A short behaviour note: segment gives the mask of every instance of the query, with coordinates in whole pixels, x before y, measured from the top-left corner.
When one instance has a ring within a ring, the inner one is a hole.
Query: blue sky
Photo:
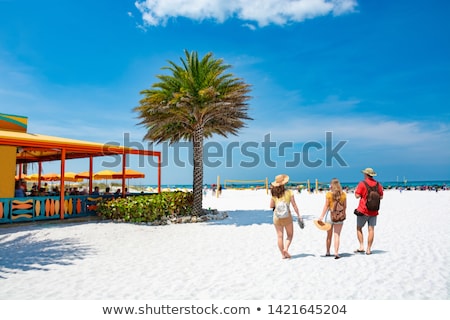
[[[213,183],[218,175],[223,179],[272,179],[278,173],[288,173],[293,181],[315,180],[328,181],[334,176],[348,182],[360,180],[362,168],[373,167],[381,181],[450,179],[450,25],[448,18],[450,6],[449,1],[385,0],[319,0],[211,1],[191,0],[115,1],[99,0],[58,1],[0,0],[0,112],[28,116],[28,132],[106,143],[123,143],[127,141],[167,152],[163,172],[163,184],[192,183],[192,173],[186,144],[175,146],[150,146],[142,140],[144,133],[132,111],[142,97],[139,92],[150,87],[169,60],[179,63],[185,49],[198,52],[201,57],[209,51],[232,67],[229,71],[252,86],[249,115],[253,118],[237,137],[215,137],[207,141],[208,164],[205,168],[205,183]],[[131,159],[131,167],[147,172],[145,183],[156,183],[155,171],[145,162],[145,168],[139,168],[139,160]],[[84,171],[88,169],[87,161],[69,161],[66,171]],[[44,164],[44,172],[58,171],[58,163]],[[94,170],[101,170],[105,159],[97,159]]]

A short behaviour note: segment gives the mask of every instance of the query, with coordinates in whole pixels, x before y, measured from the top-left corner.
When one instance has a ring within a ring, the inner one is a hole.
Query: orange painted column
[[[64,180],[65,166],[66,150],[62,148],[61,153],[61,166],[60,173],[61,171],[60,190],[60,219],[62,220],[64,219],[65,205],[65,198],[64,200],[65,194],[65,185]]]
[[[126,192],[125,191],[125,180],[126,162],[126,156],[125,151],[124,149],[122,156],[122,191],[122,197],[125,197]]]
[[[42,163],[43,162],[39,161],[38,166],[38,180],[37,189],[40,193],[41,183],[42,167]]]
[[[90,156],[89,159],[89,174],[90,172],[89,181],[89,194],[91,194],[93,190],[93,183],[92,179],[93,167],[93,156]]]

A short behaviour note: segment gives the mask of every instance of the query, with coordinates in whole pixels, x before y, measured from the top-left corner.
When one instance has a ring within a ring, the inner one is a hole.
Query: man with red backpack
[[[372,177],[377,175],[372,168],[367,168],[361,171],[364,175],[364,179],[360,181],[355,190],[355,196],[360,199],[358,207],[354,212],[357,217],[357,236],[360,246],[354,253],[365,253],[369,256],[372,252],[371,249],[374,238],[374,229],[376,225],[380,201],[383,197],[383,188],[381,184]],[[366,250],[364,250],[364,239],[362,229],[367,222],[368,226],[368,238]]]

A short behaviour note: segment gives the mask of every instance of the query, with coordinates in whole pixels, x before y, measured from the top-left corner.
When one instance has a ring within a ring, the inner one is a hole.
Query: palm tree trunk
[[[203,174],[203,138],[204,140],[203,131],[203,127],[200,123],[195,129],[193,136],[193,159],[193,194],[194,198],[193,209],[193,215],[201,215],[203,212],[202,208],[202,204]]]

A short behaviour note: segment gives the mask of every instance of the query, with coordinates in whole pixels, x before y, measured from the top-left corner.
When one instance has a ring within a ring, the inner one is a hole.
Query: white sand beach
[[[320,214],[324,201],[324,194],[295,193],[296,200],[307,226],[302,231],[296,224],[290,259],[281,259],[276,243],[276,236],[272,221],[272,212],[268,208],[270,196],[263,190],[224,190],[219,199],[209,194],[204,197],[204,206],[228,212],[229,217],[224,220],[199,223],[152,226],[109,222],[47,223],[6,227],[0,228],[0,300],[42,299],[99,300],[163,299],[242,300],[328,299],[339,300],[355,299],[368,300],[448,300],[450,296],[450,191],[409,191],[387,190],[383,199],[375,235],[372,255],[354,254],[358,246],[355,229],[356,219],[352,212],[358,203],[353,194],[349,194],[347,217],[341,236],[341,260],[325,257],[325,232],[314,227],[313,220]]]

